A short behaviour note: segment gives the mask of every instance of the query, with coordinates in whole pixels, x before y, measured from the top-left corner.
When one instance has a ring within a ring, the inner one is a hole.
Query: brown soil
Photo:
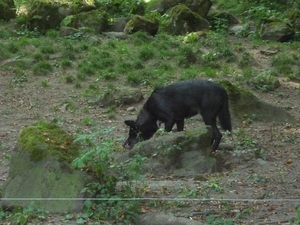
[[[234,146],[234,151],[230,152],[218,151],[217,155],[221,155],[225,160],[223,173],[214,174],[212,180],[202,181],[189,177],[173,177],[171,173],[161,177],[147,177],[148,187],[143,189],[143,197],[163,198],[169,198],[178,197],[183,190],[187,190],[184,196],[196,194],[194,200],[185,200],[171,201],[161,200],[155,205],[148,206],[147,201],[142,201],[144,213],[156,213],[161,212],[195,219],[203,222],[206,217],[210,215],[227,219],[235,218],[235,224],[289,224],[290,219],[296,216],[296,206],[300,204],[300,145],[299,139],[300,135],[300,124],[275,123],[254,120],[250,123],[246,122],[234,125],[234,129],[244,129],[249,138],[256,141],[254,145],[249,147],[245,146],[241,147],[237,142],[241,139],[236,133],[223,139],[223,143],[227,142]],[[62,122],[62,127],[72,133],[79,129],[88,131],[93,128],[80,123],[83,118],[90,118],[100,123],[102,127],[115,126],[114,135],[119,138],[125,138],[127,134],[127,129],[123,123],[124,119],[135,118],[137,112],[131,113],[127,112],[125,106],[116,110],[116,119],[108,119],[104,108],[88,105],[86,99],[80,97],[79,91],[61,81],[59,75],[47,76],[49,87],[42,87],[41,83],[46,77],[34,77],[23,85],[11,85],[13,75],[9,72],[0,70],[0,106],[1,110],[0,123],[0,155],[0,186],[6,181],[9,169],[9,156],[14,149],[19,131],[23,128],[41,119],[50,121],[55,118],[60,118]],[[271,104],[284,108],[299,121],[300,117],[300,100],[299,84],[285,79],[281,79],[281,86],[273,92],[254,92],[260,99]],[[270,66],[269,57],[259,54],[259,49],[250,49],[248,50],[259,64],[261,68]],[[75,103],[77,108],[73,113],[68,104],[61,104],[69,100]],[[198,194],[206,195],[217,200],[202,201]],[[254,149],[263,150],[262,154],[254,155]],[[141,107],[142,103],[135,107]],[[89,111],[83,111],[86,107]]]

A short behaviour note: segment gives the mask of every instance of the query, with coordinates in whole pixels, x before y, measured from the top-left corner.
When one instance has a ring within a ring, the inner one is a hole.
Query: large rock
[[[94,9],[93,5],[83,1],[76,4],[66,4],[58,2],[49,1],[45,2],[46,1],[37,0],[39,1],[32,1],[32,3],[28,5],[27,10],[26,8],[27,13],[22,16],[28,17],[29,25],[29,29],[37,29],[41,31],[44,31],[48,29],[54,29],[59,28],[60,24],[64,18],[74,13],[77,13],[82,11]]]
[[[96,33],[100,33],[106,30],[108,26],[108,13],[103,10],[91,10],[93,11],[83,12],[79,13],[75,15],[71,15],[67,17],[61,22],[61,26],[63,26],[72,27],[77,29],[79,28],[88,27],[89,29],[93,29]]]
[[[227,90],[229,97],[229,102],[230,110],[233,120],[239,122],[246,118],[244,117],[248,118],[254,115],[260,120],[272,122],[294,122],[296,119],[283,109],[264,102],[259,99],[249,91],[244,89],[239,88],[228,81],[223,80],[219,83]]]
[[[69,166],[71,161],[79,154],[79,145],[73,142],[73,138],[59,127],[53,124],[46,123],[45,121],[41,121],[36,124],[25,128],[19,133],[18,142],[15,152],[12,154],[9,175],[8,179],[4,187],[2,199],[1,203],[3,207],[13,208],[17,206],[25,207],[33,203],[34,208],[44,209],[54,213],[69,212],[79,212],[83,206],[84,201],[71,201],[66,199],[73,198],[83,197],[82,190],[86,184],[91,182],[92,180],[89,176],[81,171],[74,170]],[[54,200],[57,198],[63,198],[67,200]]]
[[[125,87],[121,87],[112,90],[108,90],[101,99],[97,100],[90,100],[89,103],[99,105],[104,107],[113,106],[131,105],[132,104],[139,103],[143,98],[143,96],[141,90],[136,88]]]
[[[169,14],[169,19],[168,23],[164,29],[167,32],[174,35],[183,35],[190,32],[203,30],[204,29],[208,29],[209,27],[209,22],[198,14],[194,12],[190,9],[184,5],[179,5],[174,7],[173,7]]]
[[[106,32],[124,32],[124,30],[126,26],[126,24],[130,21],[130,17],[122,17],[118,18],[115,18],[111,21],[110,22],[108,25]]]
[[[294,30],[287,24],[283,22],[275,21],[264,21],[261,26],[261,29],[260,34],[263,40],[275,41],[280,42],[286,42],[291,40],[294,34]]]
[[[158,137],[154,137],[149,140],[141,142],[135,145],[133,149],[119,157],[119,161],[125,161],[129,158],[133,157],[137,154],[147,158],[146,162],[143,163],[142,170],[143,173],[149,173],[157,175],[164,175],[171,171],[176,175],[182,176],[195,175],[202,173],[207,173],[214,172],[216,167],[216,159],[210,156],[211,151],[211,144],[212,132],[210,128],[203,126],[194,130],[187,130],[182,132],[170,133],[165,133]]]
[[[142,16],[136,15],[125,25],[124,32],[128,34],[131,34],[139,31],[143,31],[148,33],[152,35],[154,35],[157,33],[158,29],[158,25],[159,25],[158,21],[152,21]]]
[[[16,17],[16,11],[15,7],[14,2],[13,0],[0,0],[0,19],[7,20],[9,20]]]
[[[212,2],[209,0],[188,0],[190,1],[182,0],[160,0],[150,8],[150,11],[157,11],[161,14],[163,14],[167,13],[175,6],[180,5],[184,5],[188,7],[191,11],[195,12],[199,15],[204,18],[206,17],[212,5]]]

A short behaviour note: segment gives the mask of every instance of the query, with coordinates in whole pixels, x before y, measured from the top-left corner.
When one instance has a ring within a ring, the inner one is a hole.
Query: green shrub
[[[272,91],[279,87],[280,85],[278,78],[270,71],[266,71],[259,74],[248,81],[248,83],[252,88],[257,89],[264,91]]]
[[[74,168],[83,169],[96,177],[98,181],[88,184],[83,191],[90,196],[97,198],[104,198],[107,200],[97,201],[86,200],[83,213],[90,215],[90,218],[84,218],[87,219],[96,219],[99,221],[111,220],[116,222],[118,221],[127,224],[134,222],[141,210],[140,205],[137,201],[122,201],[123,196],[127,198],[136,197],[136,194],[132,187],[132,182],[141,177],[140,172],[141,165],[144,160],[145,159],[137,155],[134,159],[126,161],[125,163],[116,162],[113,154],[118,148],[115,140],[111,138],[110,134],[114,127],[109,127],[99,131],[87,134],[78,135],[76,142],[80,142],[85,149],[83,150],[82,155],[74,160],[72,164]],[[123,181],[127,181],[117,189],[116,188],[117,181]],[[90,120],[86,118],[85,124],[90,124]],[[101,138],[101,143],[96,139],[100,136]]]

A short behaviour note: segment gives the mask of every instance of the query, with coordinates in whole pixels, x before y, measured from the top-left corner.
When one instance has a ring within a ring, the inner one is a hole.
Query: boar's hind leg
[[[216,116],[213,116],[217,114],[207,112],[203,112],[202,115],[204,121],[206,125],[210,125],[212,128],[212,140],[211,142],[213,146],[212,147],[212,151],[218,150],[217,149],[218,147],[222,137],[222,135],[218,128],[216,124]]]
[[[184,127],[184,119],[176,121],[177,131],[183,131]]]
[[[217,150],[222,137],[222,135],[217,126],[216,125],[216,124],[212,126],[213,130],[213,135],[212,139],[213,143],[211,144],[213,144],[212,151],[213,151]]]

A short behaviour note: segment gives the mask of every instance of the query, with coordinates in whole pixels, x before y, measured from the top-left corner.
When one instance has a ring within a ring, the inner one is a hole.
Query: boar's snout
[[[133,145],[131,141],[130,140],[126,140],[122,146],[124,147],[122,148],[130,149],[134,146]]]

